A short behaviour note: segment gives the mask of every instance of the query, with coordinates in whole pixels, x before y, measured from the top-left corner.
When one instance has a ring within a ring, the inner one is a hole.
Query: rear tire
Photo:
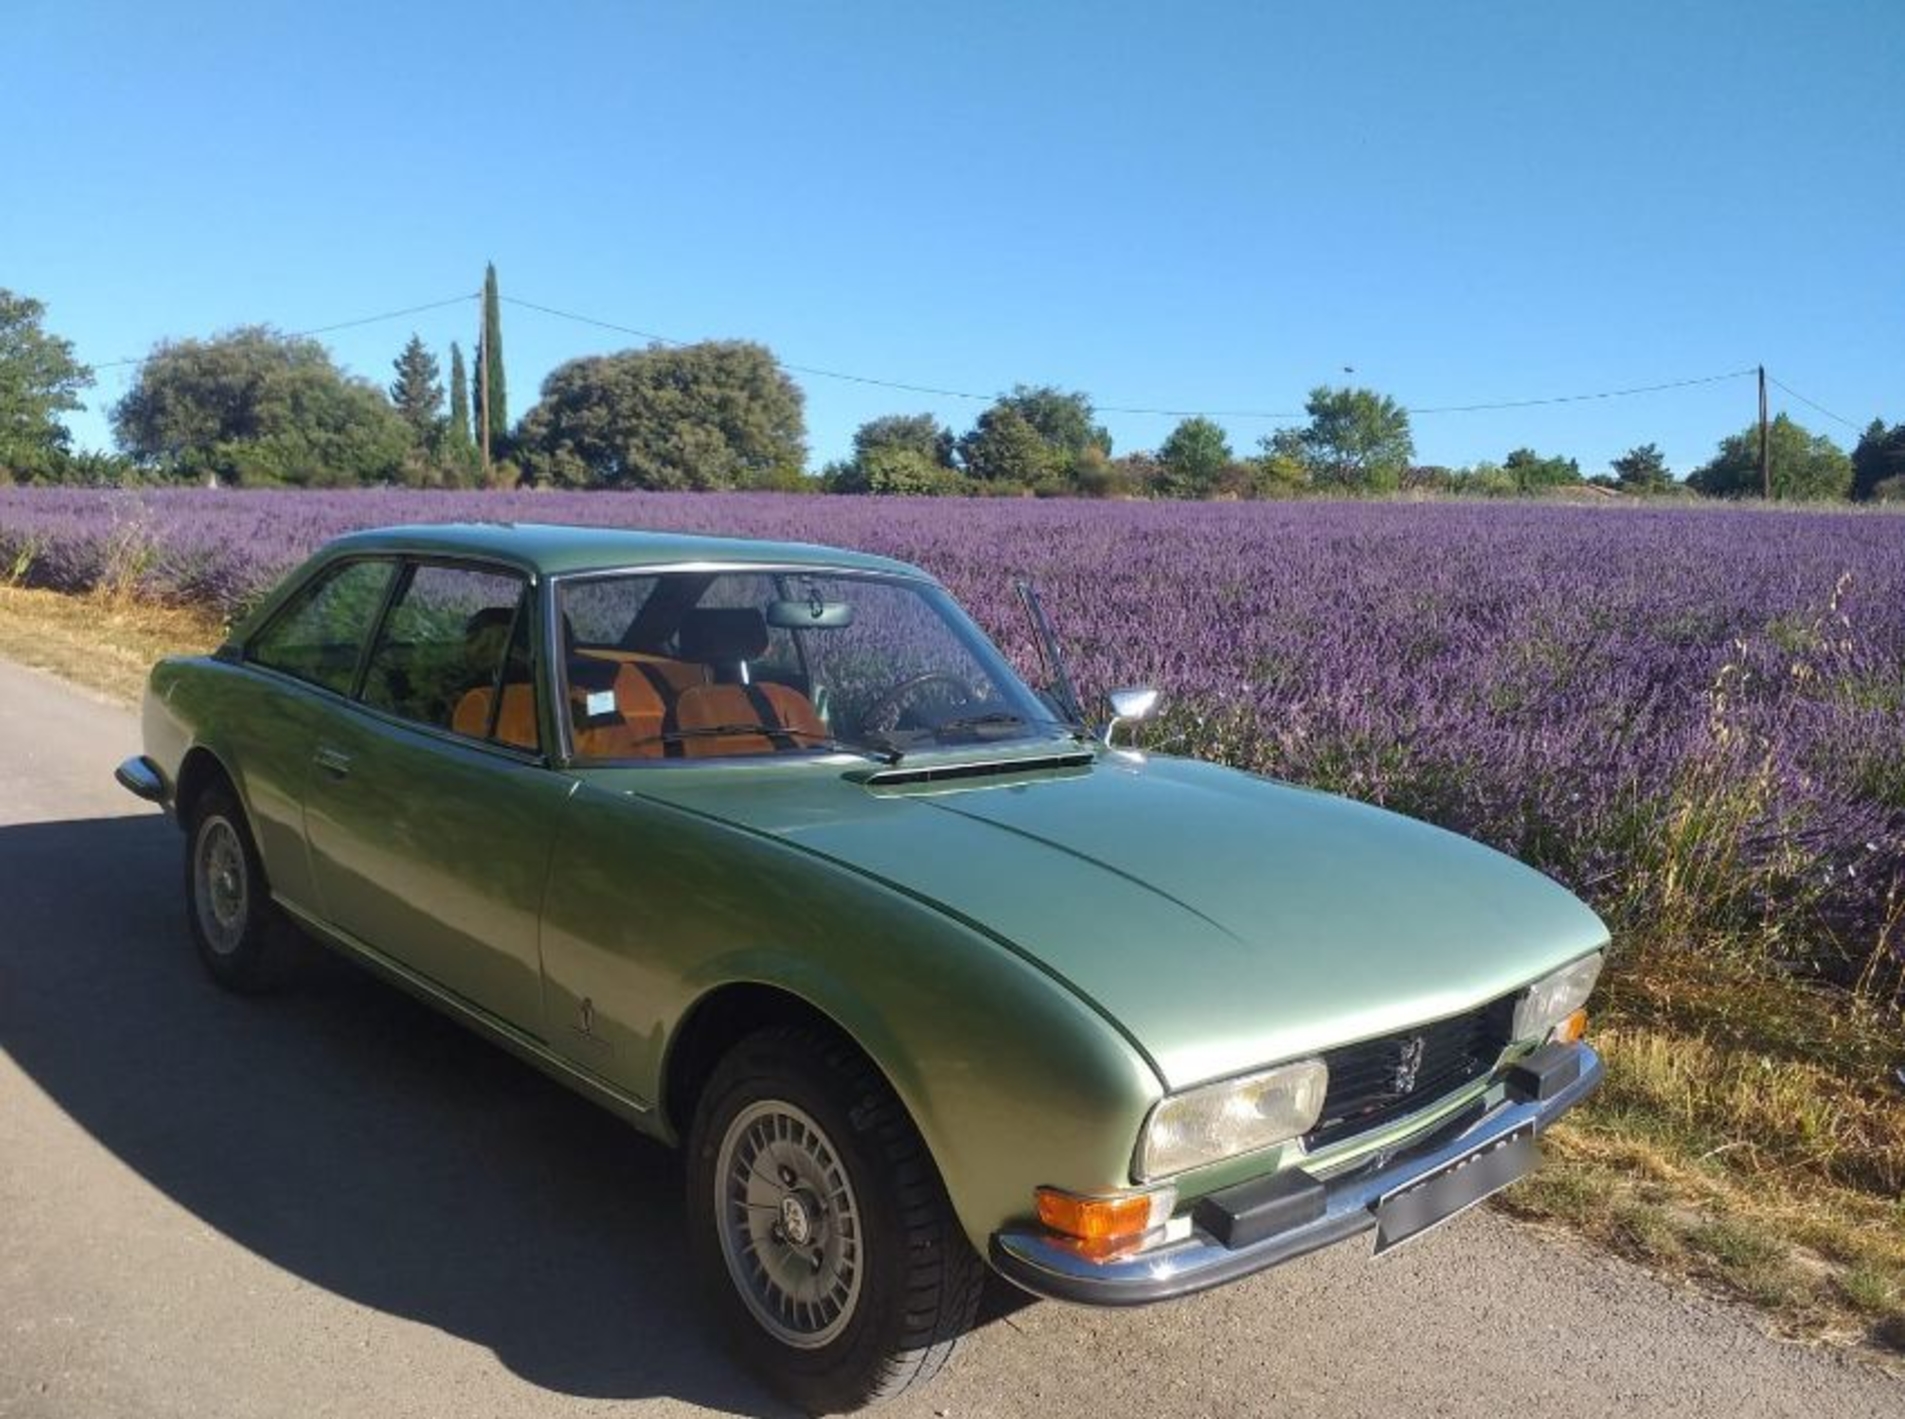
[[[228,782],[208,786],[195,800],[187,822],[184,873],[188,926],[202,964],[220,986],[239,993],[254,994],[275,988],[283,977],[289,930],[271,901],[269,887],[244,812]]]
[[[870,1063],[848,1042],[819,1030],[777,1027],[747,1037],[720,1061],[699,1101],[690,1135],[687,1177],[691,1249],[710,1304],[745,1361],[777,1392],[812,1413],[846,1413],[898,1394],[937,1375],[974,1322],[986,1273],[958,1224],[930,1156],[900,1101]]]

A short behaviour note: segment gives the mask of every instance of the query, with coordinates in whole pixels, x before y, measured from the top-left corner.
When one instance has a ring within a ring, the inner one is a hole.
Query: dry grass
[[[1855,1347],[1895,1364],[1905,1349],[1905,1097],[1891,1075],[1905,1053],[1894,1011],[1738,963],[1662,951],[1630,957],[1609,983],[1596,1040],[1609,1065],[1605,1088],[1549,1136],[1549,1165],[1503,1199],[1509,1212],[1562,1222],[1653,1267],[1760,1305],[1783,1334]]]
[[[0,657],[44,669],[126,704],[136,704],[152,663],[165,655],[204,652],[216,647],[226,631],[223,621],[200,610],[166,607],[106,592],[79,597],[0,584]]]

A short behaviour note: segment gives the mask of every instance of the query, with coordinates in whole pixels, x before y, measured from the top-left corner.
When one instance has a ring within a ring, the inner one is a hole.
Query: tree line
[[[1044,385],[1015,385],[958,432],[928,412],[887,414],[859,426],[849,456],[809,475],[802,392],[763,344],[736,340],[639,348],[569,360],[544,379],[537,402],[513,425],[509,419],[498,286],[493,266],[486,272],[481,323],[471,359],[453,342],[447,366],[414,333],[393,359],[391,381],[383,387],[343,371],[321,342],[258,325],[202,339],[161,340],[111,412],[116,454],[74,453],[61,415],[77,410],[94,377],[67,341],[45,330],[43,303],[0,289],[0,481],[82,483],[213,481],[234,486],[549,486],[583,489],[765,489],[863,494],[1245,498],[1421,492],[1513,497],[1593,485],[1637,495],[1759,496],[1762,486],[1757,425],[1722,439],[1712,459],[1679,482],[1654,444],[1633,446],[1604,472],[1585,476],[1575,459],[1522,447],[1495,461],[1457,468],[1419,464],[1407,409],[1370,388],[1320,386],[1309,393],[1303,423],[1269,433],[1240,455],[1219,423],[1201,416],[1185,417],[1156,449],[1118,455],[1087,394]],[[1873,420],[1851,454],[1781,413],[1767,434],[1773,496],[1789,500],[1905,500],[1905,425]]]

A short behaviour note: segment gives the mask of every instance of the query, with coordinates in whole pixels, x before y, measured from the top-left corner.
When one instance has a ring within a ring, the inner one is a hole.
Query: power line
[[[927,395],[989,402],[998,396],[914,384],[800,365],[777,360],[781,367],[790,372]],[[503,302],[575,322],[634,336],[667,346],[682,347],[692,342],[508,296],[500,296]],[[1105,412],[1138,412],[1106,409]]]
[[[1572,394],[1444,406],[1409,407],[1403,411],[1412,416],[1496,411],[1620,398],[1722,382],[1755,374],[1753,367],[1723,373],[1645,385]],[[998,397],[997,393],[946,388],[780,361],[781,367],[791,373],[928,396],[989,403]],[[1272,411],[1253,409],[1195,409],[1097,404],[1099,413],[1181,418],[1197,417],[1276,421],[1299,420],[1308,416],[1306,411]],[[692,342],[635,327],[511,296],[501,296],[502,302],[568,321],[631,336],[666,346],[680,347]],[[289,338],[308,338],[441,309],[481,299],[479,291],[291,332]],[[1769,376],[1780,389],[1826,416],[1854,429],[1859,426]],[[99,362],[95,370],[144,364],[149,355]]]
[[[443,300],[380,313],[304,330],[286,332],[287,338],[306,338],[426,312],[478,299],[481,293],[472,293]],[[96,370],[146,363],[150,355],[101,362],[92,366]]]
[[[1412,415],[1427,415],[1500,410],[1617,398],[1721,382],[1756,374],[1755,368],[1746,368],[1725,373],[1613,390],[1469,405],[1411,408],[1405,411]]]
[[[1861,427],[1853,421],[1833,412],[1768,374],[1767,380],[1789,395],[1824,415],[1850,428],[1858,429]]]
[[[1501,410],[1622,397],[1719,382],[1754,374],[1754,369],[1748,368],[1719,374],[1613,390],[1476,404],[1405,409],[1411,416]],[[778,361],[783,369],[796,373],[912,393],[991,403],[999,395],[929,386]],[[1307,411],[1222,410],[1161,408],[1095,404],[1095,412],[1102,413],[1184,418],[1189,417],[1272,420],[1298,420],[1308,417]],[[504,295],[501,301],[541,313],[677,348],[692,342]]]

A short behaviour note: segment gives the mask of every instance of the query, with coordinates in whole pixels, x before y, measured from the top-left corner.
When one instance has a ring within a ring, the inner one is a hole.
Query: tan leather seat
[[[757,734],[729,734],[687,738],[678,745],[682,757],[709,757],[739,754],[765,754],[782,750],[810,748],[828,735],[809,698],[790,687],[772,683],[704,685],[686,690],[675,703],[675,727],[686,730],[758,724],[764,732]]]
[[[592,647],[577,653],[596,659],[650,667],[666,681],[671,696],[709,682],[709,671],[707,665],[646,652]]]
[[[498,743],[534,751],[539,745],[534,686],[520,681],[502,686],[502,702],[492,734],[490,719],[495,697],[488,684],[470,689],[459,697],[452,712],[450,728],[455,732],[479,739],[492,737]],[[489,607],[472,614],[465,628],[465,658],[471,678],[489,678],[503,659],[516,614],[513,607]]]
[[[570,701],[576,753],[581,757],[600,759],[661,757],[665,749],[658,739],[667,723],[669,704],[667,680],[632,662],[593,661],[600,669],[585,669],[583,662],[592,657],[580,656],[571,662]]]
[[[493,738],[496,742],[533,751],[540,746],[533,687],[525,683],[503,686],[502,708],[497,717]],[[455,732],[478,738],[488,737],[492,692],[487,688],[468,691],[459,701],[453,715],[452,727]]]

